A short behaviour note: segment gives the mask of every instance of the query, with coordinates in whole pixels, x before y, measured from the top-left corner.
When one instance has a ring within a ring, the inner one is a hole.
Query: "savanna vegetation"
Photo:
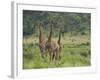
[[[90,39],[90,34],[91,30],[90,29],[91,25],[90,20],[91,20],[91,16],[90,13],[79,13],[61,12],[56,12],[38,11],[33,11],[23,10],[23,69],[27,69],[48,68],[63,67],[67,67],[90,66],[91,64],[91,53],[90,44],[91,46]],[[59,60],[51,61],[50,60],[48,55],[46,58],[42,58],[40,53],[39,44],[39,29],[38,24],[41,22],[43,25],[43,30],[45,34],[45,35],[47,39],[50,31],[50,25],[51,25],[50,21],[53,21],[53,31],[52,35],[53,39],[57,41],[58,40],[59,32],[59,28],[63,27],[62,28],[61,39],[62,47],[61,54],[61,58]]]

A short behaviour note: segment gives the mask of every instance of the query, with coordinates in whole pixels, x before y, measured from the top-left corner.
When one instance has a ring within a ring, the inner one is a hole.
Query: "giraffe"
[[[46,50],[49,52],[50,60],[51,61],[55,59],[56,59],[56,57],[59,51],[59,46],[56,40],[55,42],[52,38],[52,30],[53,24],[51,24],[50,29],[50,31],[48,39],[46,43]]]
[[[44,58],[46,53],[45,52],[45,47],[46,39],[43,32],[43,27],[41,26],[43,26],[41,22],[38,26],[39,26],[39,46],[42,58]]]
[[[61,38],[62,28],[60,28],[59,33],[58,41],[59,49],[58,56],[57,56],[59,60],[61,58],[61,54],[60,54],[62,49]]]

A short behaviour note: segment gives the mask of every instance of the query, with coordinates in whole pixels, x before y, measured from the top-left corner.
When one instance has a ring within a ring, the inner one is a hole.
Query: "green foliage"
[[[43,23],[45,31],[47,31],[49,26],[50,26],[52,20],[53,22],[53,30],[55,31],[55,36],[57,36],[56,34],[58,34],[59,27],[64,27],[64,32],[67,33],[65,32],[69,32],[72,34],[70,35],[78,34],[82,34],[82,35],[86,34],[85,31],[90,31],[90,22],[91,18],[90,20],[91,16],[90,13],[78,13],[62,12],[55,12],[39,11],[33,11],[23,10],[23,34],[24,36],[33,34],[34,33],[35,33],[37,37],[38,31],[38,26],[39,22]]]

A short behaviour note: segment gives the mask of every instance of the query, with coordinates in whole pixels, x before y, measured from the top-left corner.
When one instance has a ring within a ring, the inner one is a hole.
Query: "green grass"
[[[67,36],[63,37],[63,39],[61,41],[63,45],[63,47],[61,53],[61,59],[57,61],[53,61],[51,62],[49,61],[49,57],[48,57],[44,59],[42,59],[40,55],[40,51],[38,45],[38,39],[37,37],[33,37],[33,35],[31,36],[24,37],[23,42],[23,69],[31,69],[44,68],[48,68],[63,67],[71,67],[86,66],[90,66],[91,64],[90,60],[91,62],[90,46],[90,40],[88,35],[86,36],[87,35],[83,36],[85,35],[81,36],[72,36],[74,37]],[[54,39],[57,40],[57,38]]]

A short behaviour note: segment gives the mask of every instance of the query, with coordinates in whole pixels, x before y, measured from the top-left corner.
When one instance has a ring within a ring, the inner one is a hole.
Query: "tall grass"
[[[80,35],[76,36],[71,36],[73,37],[68,36],[64,36],[61,41],[63,46],[61,53],[61,59],[57,61],[54,61],[50,62],[49,57],[45,58],[46,59],[41,58],[40,51],[38,45],[38,38],[33,36],[32,34],[32,36],[24,37],[23,42],[23,69],[31,69],[36,68],[34,69],[41,68],[48,68],[63,67],[68,67],[83,66],[89,66],[91,65],[91,61],[90,46],[90,40],[88,35],[86,36],[87,35],[79,36]],[[53,38],[56,40],[59,38]]]

